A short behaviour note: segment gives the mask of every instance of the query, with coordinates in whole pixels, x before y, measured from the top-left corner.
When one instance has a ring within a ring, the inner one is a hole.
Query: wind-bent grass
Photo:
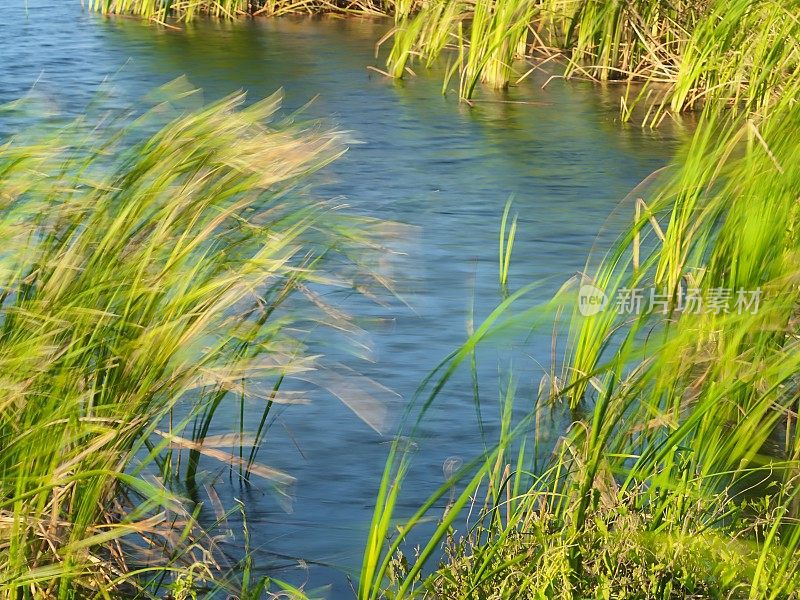
[[[214,577],[214,543],[195,529],[195,515],[171,489],[183,476],[180,449],[199,451],[282,486],[292,480],[286,473],[213,449],[245,442],[204,439],[207,429],[196,429],[193,441],[181,436],[196,414],[236,397],[269,405],[283,400],[276,393],[283,378],[316,368],[302,341],[302,323],[346,325],[344,314],[319,309],[319,298],[310,287],[368,285],[369,274],[359,270],[359,258],[371,245],[370,223],[343,216],[327,204],[311,200],[295,185],[306,175],[335,159],[343,150],[335,133],[313,124],[305,126],[275,119],[279,95],[244,108],[241,94],[184,114],[168,99],[134,121],[120,124],[82,119],[60,130],[20,133],[0,146],[0,369],[3,393],[0,402],[0,598],[164,597],[165,585],[177,576],[184,593],[189,580],[206,586]],[[189,93],[181,86],[168,97],[183,98]]]
[[[800,302],[800,212],[800,106],[795,86],[773,105],[765,118],[731,118],[725,107],[709,106],[685,154],[637,204],[637,222],[600,264],[590,282],[605,292],[613,304],[596,314],[585,316],[575,307],[560,377],[544,379],[535,409],[513,428],[510,390],[505,399],[498,447],[442,487],[419,512],[390,531],[402,477],[411,466],[397,445],[391,457],[401,468],[387,467],[362,572],[359,598],[426,596],[440,598],[796,598],[800,592],[800,487],[800,430],[798,426],[800,352],[797,315]],[[413,562],[398,558],[402,543],[454,484],[464,488],[446,507],[442,521]],[[550,406],[570,412],[573,422],[544,457],[535,448]],[[428,404],[475,345],[497,328],[488,321],[441,370]],[[472,518],[459,535],[454,528],[468,505]],[[641,312],[630,304],[635,289],[644,289]],[[429,564],[436,546],[447,551],[440,564]],[[509,312],[514,294],[497,311]],[[658,303],[647,310],[651,288]],[[623,298],[629,301],[618,308],[612,301]],[[391,545],[382,541],[393,532]]]

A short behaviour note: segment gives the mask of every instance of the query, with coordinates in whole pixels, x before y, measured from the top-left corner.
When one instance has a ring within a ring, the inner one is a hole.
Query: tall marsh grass
[[[796,598],[800,590],[800,468],[798,307],[800,303],[800,249],[798,195],[800,188],[800,110],[795,87],[774,103],[767,117],[743,116],[732,120],[725,107],[707,106],[694,137],[674,165],[638,191],[630,229],[597,265],[591,264],[547,306],[514,311],[525,290],[512,293],[432,377],[422,409],[434,401],[456,369],[473,355],[474,345],[514,323],[532,322],[532,316],[572,310],[562,362],[544,375],[536,398],[515,398],[513,380],[504,387],[498,445],[450,479],[412,517],[398,515],[401,484],[412,463],[398,440],[387,464],[363,565],[359,597],[560,598]],[[575,300],[578,285],[590,283],[604,292],[612,302],[596,314],[583,314]],[[414,553],[402,555],[403,542],[441,509],[439,524]],[[644,289],[642,310],[618,310],[614,300]],[[541,435],[556,428],[563,417],[572,424],[547,440]],[[647,290],[656,290],[659,304],[647,311]],[[704,299],[705,307],[690,303],[692,297]]]
[[[270,17],[288,14],[347,13],[367,15],[405,14],[415,9],[417,0],[406,0],[399,2],[392,0],[151,0],[88,0],[88,9],[106,14],[129,14],[164,23],[172,19],[188,21],[200,16],[230,19],[252,16],[265,16]]]
[[[0,359],[3,394],[0,403],[0,598],[163,597],[170,580],[186,581],[213,582],[216,555],[213,541],[196,526],[197,509],[181,498],[189,451],[227,463],[243,477],[259,477],[279,487],[291,483],[291,475],[257,462],[253,452],[240,457],[218,448],[247,442],[208,438],[207,420],[220,403],[256,403],[265,416],[273,404],[292,400],[292,395],[279,393],[282,380],[316,369],[315,358],[302,341],[304,325],[346,327],[346,315],[323,307],[320,290],[370,285],[358,262],[372,247],[370,223],[342,215],[333,205],[313,200],[299,187],[303,179],[344,152],[336,133],[314,123],[302,124],[278,117],[279,94],[246,107],[240,94],[189,111],[181,107],[191,92],[177,82],[152,110],[133,119],[83,118],[67,126],[26,129],[3,142],[0,153]]]
[[[388,75],[399,79],[411,72],[414,61],[429,66],[445,54],[451,66],[445,70],[443,92],[447,92],[454,77],[458,77],[458,97],[469,102],[480,83],[501,90],[521,81],[548,61],[553,75],[619,83],[622,120],[632,119],[637,106],[644,103],[646,114],[640,119],[649,126],[658,126],[669,112],[677,113],[700,108],[707,102],[722,102],[737,110],[766,110],[800,74],[800,26],[796,0],[680,0],[671,3],[660,0],[432,0],[428,2],[384,0],[205,0],[201,2],[178,0],[89,0],[89,9],[105,13],[132,14],[163,22],[169,19],[189,20],[201,14],[224,18],[295,13],[337,12],[394,15],[395,26],[379,43],[391,39],[392,47],[386,58]]]
[[[724,101],[734,108],[761,109],[771,105],[797,77],[800,63],[800,24],[795,0],[726,0],[663,2],[656,0],[435,0],[424,5],[418,13],[399,20],[393,32],[393,48],[388,57],[388,72],[398,78],[408,71],[406,63],[415,57],[429,64],[446,51],[454,63],[445,79],[459,74],[459,96],[466,101],[473,97],[478,80],[500,89],[521,80],[545,59],[557,59],[563,66],[554,74],[595,80],[645,84],[643,88],[621,88],[622,116],[628,120],[635,105],[646,100],[649,111],[644,120],[650,124],[659,124],[668,108],[675,112],[699,108],[707,101]]]

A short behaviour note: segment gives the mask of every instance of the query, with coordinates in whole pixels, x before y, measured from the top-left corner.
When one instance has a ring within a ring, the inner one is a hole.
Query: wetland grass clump
[[[204,0],[200,2],[179,0],[89,0],[89,9],[103,13],[132,14],[158,21],[187,21],[201,14],[222,18],[332,12],[394,16],[395,26],[378,44],[391,39],[392,47],[386,58],[386,74],[397,79],[407,76],[416,61],[428,67],[445,55],[450,64],[445,70],[443,93],[448,91],[455,76],[459,98],[470,102],[480,83],[499,91],[520,82],[547,62],[551,75],[620,84],[621,117],[627,121],[636,114],[646,126],[658,126],[667,114],[699,109],[707,102],[722,102],[737,110],[767,110],[800,75],[800,22],[796,0],[679,0],[671,3],[660,0],[408,0]],[[634,112],[638,105],[644,105],[644,116]]]
[[[263,16],[271,17],[289,14],[306,14],[339,13],[367,15],[407,14],[416,9],[416,0],[404,0],[400,2],[392,0],[149,0],[88,0],[89,9],[106,14],[121,14],[133,15],[163,23],[173,19],[180,21],[188,21],[200,16],[205,16],[228,19]]]
[[[343,150],[334,131],[278,118],[279,95],[245,107],[240,94],[200,108],[180,108],[190,92],[179,86],[149,112],[133,120],[84,117],[62,128],[25,129],[0,145],[0,351],[0,599],[163,597],[170,591],[185,599],[215,584],[215,541],[196,526],[199,506],[183,501],[187,448],[207,454],[243,477],[259,477],[278,487],[291,483],[290,475],[214,448],[242,443],[202,437],[207,430],[190,423],[221,402],[254,402],[266,416],[271,404],[282,402],[278,384],[296,373],[315,369],[315,359],[303,344],[303,324],[346,326],[346,316],[323,308],[316,293],[328,287],[354,288],[360,257],[371,246],[370,223],[345,216],[333,206],[313,200],[299,186],[305,176],[334,160]]]
[[[475,82],[482,81],[494,88],[505,88],[555,58],[563,67],[551,71],[556,75],[601,81],[645,84],[634,93],[628,85],[621,89],[622,116],[627,121],[636,105],[645,100],[649,111],[643,121],[653,126],[661,122],[667,109],[678,112],[701,107],[705,102],[720,101],[745,110],[770,106],[797,77],[800,66],[800,28],[796,0],[726,0],[663,2],[655,0],[434,0],[398,22],[393,32],[393,48],[388,57],[388,72],[397,78],[409,71],[407,63],[416,58],[429,65],[446,51],[454,64],[447,72],[444,91],[453,75],[459,74],[458,93],[463,100],[470,100],[475,92]]]
[[[519,398],[514,417],[514,387],[510,382],[501,404],[500,443],[447,482],[411,517],[396,515],[402,480],[412,465],[398,440],[387,464],[362,570],[359,598],[484,598],[790,599],[800,597],[800,385],[800,233],[800,107],[795,86],[773,105],[767,116],[731,117],[725,107],[707,106],[694,137],[675,164],[638,193],[634,223],[598,265],[563,290],[551,305],[513,313],[522,291],[510,295],[475,334],[432,377],[422,411],[436,399],[457,367],[472,360],[475,345],[512,322],[527,323],[545,308],[572,310],[561,363],[543,376],[536,399]],[[604,310],[584,315],[574,301],[578,286],[590,282],[611,300]],[[401,555],[403,540],[428,520],[434,508],[444,511],[434,532],[426,536],[413,558]],[[618,301],[641,289],[641,309]],[[658,304],[648,306],[652,289]]]

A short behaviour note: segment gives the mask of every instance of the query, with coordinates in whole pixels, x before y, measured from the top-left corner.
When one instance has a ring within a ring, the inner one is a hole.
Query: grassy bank
[[[459,96],[466,101],[473,97],[479,82],[499,90],[522,80],[546,62],[557,76],[642,85],[620,87],[621,114],[627,121],[637,104],[644,103],[647,110],[641,119],[650,126],[659,124],[668,110],[675,113],[700,108],[706,103],[720,101],[737,110],[766,110],[798,74],[800,66],[800,27],[796,0],[726,0],[663,2],[652,0],[436,0],[425,5],[417,14],[398,20],[386,69],[393,77],[404,77],[414,63],[430,64],[444,54],[451,64],[443,89],[451,87],[450,80],[457,79]]]
[[[201,458],[219,462],[242,480],[256,478],[280,490],[292,482],[291,475],[259,463],[255,452],[266,431],[265,420],[273,405],[294,400],[280,391],[282,382],[316,369],[316,360],[304,346],[304,326],[348,328],[346,315],[327,308],[317,294],[329,286],[370,288],[368,275],[361,276],[359,262],[371,246],[370,223],[339,214],[334,207],[312,199],[298,187],[304,177],[335,159],[343,150],[335,134],[313,123],[305,125],[277,118],[279,95],[244,108],[241,94],[203,107],[180,81],[156,94],[154,109],[133,119],[88,115],[65,127],[33,126],[4,141],[0,149],[0,235],[5,242],[0,260],[0,359],[3,387],[0,421],[0,598],[164,597],[171,585],[176,598],[188,598],[211,585],[231,566],[218,561],[215,540],[197,526],[199,506],[185,500],[188,483],[202,483],[196,469]],[[244,402],[261,407],[247,415],[261,424],[227,436],[209,436],[209,423],[220,404],[235,403],[228,412],[244,412]]]
[[[88,9],[108,14],[129,14],[161,22],[173,19],[179,21],[188,21],[199,16],[207,16],[227,19],[264,16],[269,17],[291,14],[310,14],[333,13],[369,15],[381,15],[394,14],[398,8],[396,0],[199,0],[88,0]],[[409,0],[401,0],[400,4],[409,4]]]
[[[623,121],[633,118],[649,126],[658,126],[668,114],[700,109],[708,102],[723,102],[736,111],[766,111],[800,73],[800,22],[796,0],[681,0],[673,3],[654,0],[433,0],[424,3],[413,0],[364,0],[349,2],[337,0],[244,0],[189,2],[162,0],[89,0],[90,9],[106,13],[133,14],[163,22],[169,19],[188,20],[202,14],[228,18],[302,13],[311,14],[330,12],[392,15],[396,26],[382,41],[392,40],[385,68],[389,77],[402,78],[441,59],[448,61],[442,92],[455,88],[460,98],[469,102],[481,85],[499,90],[520,82],[545,64],[554,76],[620,83],[620,110]]]
[[[800,303],[800,216],[797,203],[800,190],[800,108],[797,85],[776,99],[766,117],[750,114],[732,120],[725,106],[707,106],[694,137],[675,163],[632,193],[630,206],[632,227],[598,264],[587,262],[586,275],[570,281],[550,305],[519,311],[525,290],[514,293],[434,375],[421,399],[421,412],[442,393],[456,368],[469,368],[476,345],[512,326],[521,327],[547,314],[570,314],[562,358],[542,377],[537,398],[516,397],[511,379],[501,400],[502,428],[497,447],[461,471],[412,516],[397,514],[403,479],[413,464],[398,441],[387,465],[364,562],[359,597],[512,598],[797,598],[800,592],[797,566],[800,562],[800,431],[798,427],[800,353],[797,316]],[[578,308],[590,284],[609,298],[604,310],[587,315]],[[402,545],[435,514],[439,525],[415,552]],[[541,435],[556,428],[563,417],[573,424],[548,439]]]

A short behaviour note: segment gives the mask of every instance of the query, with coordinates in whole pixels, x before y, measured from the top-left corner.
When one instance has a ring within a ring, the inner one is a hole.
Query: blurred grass
[[[379,274],[361,265],[379,247],[374,222],[343,214],[336,206],[311,199],[301,186],[308,175],[336,159],[344,150],[335,130],[279,116],[280,94],[245,107],[242,93],[202,106],[186,83],[179,80],[156,94],[153,109],[122,119],[91,112],[68,125],[29,125],[0,145],[0,376],[0,598],[161,597],[172,580],[187,598],[222,574],[214,539],[197,527],[198,506],[183,500],[184,482],[195,483],[199,456],[219,461],[243,478],[260,477],[282,492],[294,478],[255,460],[271,405],[287,400],[278,391],[285,380],[317,370],[319,357],[305,346],[305,327],[349,328],[347,314],[327,308],[318,293],[326,289],[377,289]],[[233,414],[247,401],[261,407],[261,426],[242,424],[238,434],[209,437],[211,418],[223,402]],[[375,427],[374,415],[363,415]]]

